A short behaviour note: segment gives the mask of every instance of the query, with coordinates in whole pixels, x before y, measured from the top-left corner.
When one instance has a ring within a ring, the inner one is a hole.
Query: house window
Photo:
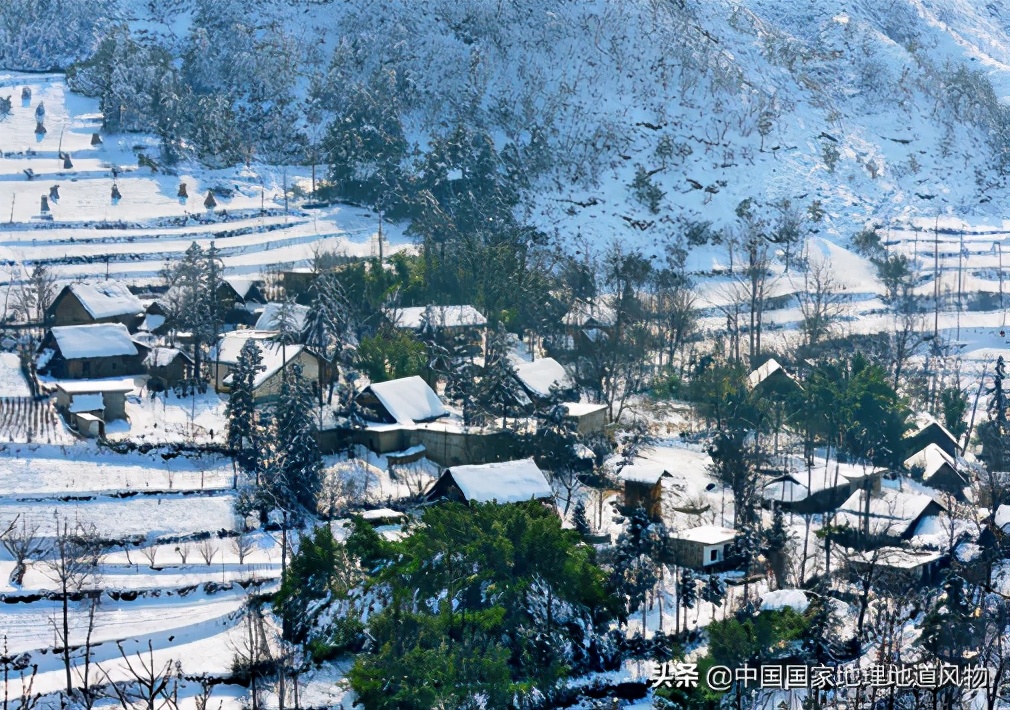
[[[718,549],[712,549],[710,552],[710,562],[714,562],[718,561],[719,557],[719,553]]]

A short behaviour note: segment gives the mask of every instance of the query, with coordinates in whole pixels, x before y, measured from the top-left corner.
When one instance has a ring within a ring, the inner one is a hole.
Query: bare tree
[[[153,655],[153,645],[150,638],[147,642],[147,654],[138,651],[133,662],[125,651],[121,642],[116,643],[125,665],[125,669],[130,679],[126,681],[113,682],[107,671],[102,671],[113,695],[119,702],[123,710],[176,710],[178,706],[177,690],[181,669],[181,665],[169,658],[164,664],[156,664]]]
[[[250,535],[244,533],[230,539],[231,548],[237,553],[239,564],[244,564],[246,558],[255,548],[255,542]]]
[[[99,571],[99,561],[103,550],[100,537],[94,525],[86,525],[80,522],[73,523],[55,513],[55,534],[44,561],[44,572],[49,579],[57,584],[61,603],[61,613],[59,618],[52,620],[61,646],[65,670],[66,690],[68,697],[73,697],[73,681],[71,667],[70,612],[69,604],[71,595],[78,593],[95,582]]]
[[[273,672],[274,661],[267,634],[266,625],[261,606],[256,603],[250,603],[245,610],[240,637],[231,644],[233,653],[232,670],[239,677],[247,678],[250,684],[251,710],[261,710],[262,680]]]
[[[177,546],[176,546],[174,551],[179,555],[182,565],[187,565],[187,559],[191,551],[191,547],[189,543],[184,542]]]
[[[50,268],[40,262],[35,264],[31,272],[27,275],[15,297],[15,309],[26,322],[44,325],[46,321],[47,313],[53,302],[56,292],[56,279]]]
[[[200,542],[197,550],[207,566],[211,565],[214,557],[218,550],[217,546],[211,538],[206,538]]]
[[[74,670],[79,680],[78,690],[83,705],[87,710],[91,710],[97,700],[102,696],[101,688],[92,674],[92,661],[93,637],[96,624],[96,618],[102,594],[96,590],[88,594],[84,603],[87,617],[84,642],[82,648],[83,662],[75,665]]]
[[[155,569],[156,558],[159,549],[158,545],[155,544],[144,547],[142,547],[140,551],[143,557],[148,561],[150,569]]]
[[[831,264],[826,260],[820,260],[816,263],[810,265],[804,275],[804,289],[797,294],[802,316],[801,329],[803,336],[803,344],[808,348],[813,348],[830,335],[832,330],[840,315],[842,298],[837,285],[833,278]]]
[[[27,570],[26,563],[29,558],[35,557],[42,553],[45,548],[38,535],[38,525],[28,523],[26,518],[20,515],[20,525],[17,525],[18,519],[13,520],[4,534],[0,535],[0,543],[14,560],[15,564],[10,576],[11,583],[20,587],[23,583],[24,576]]]
[[[578,472],[572,467],[565,466],[554,469],[548,472],[549,481],[557,496],[564,499],[564,503],[561,517],[566,518],[575,496],[578,491],[582,489],[583,483]]]
[[[31,657],[30,653],[12,654],[9,649],[6,633],[3,637],[3,652],[0,656],[0,669],[2,673],[4,686],[3,705],[3,710],[9,710],[11,706],[10,695],[11,683],[15,682],[11,677],[12,672],[17,673],[20,684],[20,693],[18,705],[19,710],[32,710],[38,703],[42,693],[33,693],[33,687],[38,668],[37,664],[31,663]]]

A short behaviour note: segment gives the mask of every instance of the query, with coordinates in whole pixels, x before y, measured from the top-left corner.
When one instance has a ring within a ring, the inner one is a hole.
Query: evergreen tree
[[[316,277],[309,287],[310,303],[301,337],[303,342],[323,358],[327,372],[323,373],[323,380],[329,382],[328,398],[331,402],[335,383],[339,376],[340,366],[347,367],[351,361],[353,350],[353,338],[351,325],[350,312],[344,292],[333,273],[324,273]],[[322,405],[323,392],[321,387],[319,393],[319,404]]]
[[[235,366],[230,371],[232,381],[229,399],[226,405],[226,414],[228,422],[227,444],[229,448],[243,467],[252,467],[255,455],[249,451],[255,451],[258,432],[256,405],[253,390],[257,374],[265,370],[260,350],[254,339],[248,339],[240,350]]]
[[[624,601],[623,622],[638,608],[642,608],[643,635],[647,625],[646,599],[648,592],[654,588],[659,580],[659,566],[656,559],[665,541],[665,533],[662,524],[652,522],[643,508],[638,507],[629,514],[624,528],[613,549],[611,586],[615,594]]]
[[[282,380],[274,423],[274,443],[277,449],[269,480],[273,495],[279,506],[290,512],[303,511],[314,514],[321,484],[322,458],[315,436],[315,424],[312,416],[313,406],[313,393],[302,375],[301,367],[297,363],[290,366],[291,373]]]
[[[192,333],[194,361],[193,376],[197,390],[205,392],[205,380],[203,376],[203,348],[213,341],[215,327],[213,314],[217,297],[216,292],[209,288],[208,266],[209,262],[204,250],[194,241],[180,260],[165,267],[161,274],[169,287],[166,297],[171,313],[172,322],[177,329]]]
[[[572,520],[575,530],[583,537],[590,535],[592,531],[586,515],[585,505],[583,501],[579,500],[574,507]]]
[[[783,588],[786,583],[787,547],[789,540],[789,532],[785,524],[783,511],[781,506],[775,506],[772,525],[764,534],[764,552],[771,566],[778,588]]]
[[[710,603],[718,607],[721,607],[726,595],[726,589],[725,582],[720,576],[710,573],[700,591],[700,596],[702,600]]]
[[[698,580],[690,568],[683,568],[680,578],[677,591],[679,602],[685,611],[685,621],[684,628],[687,628],[686,620],[687,616],[687,610],[694,608],[698,599]]]
[[[515,370],[508,356],[508,335],[502,323],[488,337],[488,351],[477,392],[477,398],[481,405],[491,414],[502,417],[505,427],[509,415],[517,411],[520,405],[529,401],[522,388]]]

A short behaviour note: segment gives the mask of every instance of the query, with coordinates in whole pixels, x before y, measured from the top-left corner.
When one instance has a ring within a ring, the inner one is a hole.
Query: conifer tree
[[[257,421],[256,404],[253,393],[256,375],[264,370],[260,349],[254,339],[248,339],[241,349],[235,364],[230,373],[232,379],[230,396],[226,408],[228,423],[227,443],[229,448],[243,467],[251,467],[254,461],[257,437]]]
[[[726,588],[724,580],[716,574],[710,574],[701,589],[700,594],[701,599],[718,607],[721,607],[726,595]]]
[[[291,366],[291,372],[282,381],[274,424],[274,439],[278,452],[270,483],[276,500],[291,513],[300,510],[314,512],[321,484],[322,458],[315,436],[315,424],[312,417],[313,405],[313,393],[302,375],[301,366],[296,363]]]
[[[328,273],[317,276],[309,287],[310,303],[301,337],[303,342],[317,353],[332,370],[324,374],[323,379],[330,383],[328,396],[331,401],[335,382],[339,374],[339,366],[349,366],[353,349],[350,310],[343,289],[333,274]],[[323,394],[320,387],[319,394],[319,402],[321,406]]]
[[[698,580],[690,568],[683,568],[678,586],[678,601],[684,609],[684,617],[685,619],[684,628],[687,629],[687,610],[694,608],[698,599]]]
[[[507,425],[507,417],[515,411],[520,403],[528,400],[520,385],[515,369],[508,357],[508,335],[500,322],[489,338],[488,351],[477,392],[477,399],[487,411],[503,418],[503,426]]]
[[[591,529],[586,515],[585,506],[582,500],[579,500],[574,507],[572,521],[575,529],[581,536],[585,537],[591,534]]]
[[[648,592],[654,588],[659,579],[659,567],[655,559],[661,550],[666,536],[662,524],[651,522],[644,508],[638,507],[630,513],[624,528],[614,547],[611,580],[612,587],[618,596],[624,599],[626,618],[638,608],[642,608],[643,635],[647,626],[647,615],[646,600]]]

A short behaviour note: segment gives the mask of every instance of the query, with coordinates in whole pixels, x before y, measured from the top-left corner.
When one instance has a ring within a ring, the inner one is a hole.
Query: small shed
[[[710,525],[705,525],[669,534],[670,542],[677,563],[698,570],[705,569],[725,562],[729,556],[738,533],[733,529]]]
[[[526,459],[477,465],[464,465],[447,468],[433,484],[426,495],[428,501],[446,500],[468,503],[509,503],[536,500],[546,502],[553,501],[553,491],[543,473],[531,457]]]
[[[183,351],[176,348],[164,347],[154,347],[148,354],[144,362],[150,377],[148,381],[148,388],[157,391],[173,387],[191,377],[194,363],[191,357]]]
[[[393,510],[389,508],[379,508],[364,511],[360,513],[361,518],[374,527],[389,525],[395,525],[405,523],[407,519],[406,513]]]
[[[116,381],[65,381],[57,383],[55,394],[56,409],[68,415],[83,413],[91,413],[106,421],[126,418],[126,396],[135,389],[135,384],[130,380]]]
[[[52,327],[39,345],[37,365],[39,372],[58,378],[77,379],[103,378],[142,374],[146,371],[143,363],[148,351],[147,347],[133,340],[127,327],[119,323]]]
[[[662,479],[672,477],[671,473],[662,466],[657,464],[644,463],[627,465],[619,472],[619,477],[624,483],[624,505],[629,511],[641,506],[652,520],[662,520]]]
[[[607,423],[607,405],[578,402],[563,403],[567,413],[566,417],[575,423],[577,432],[582,435],[599,434],[605,431]]]
[[[949,493],[962,502],[966,500],[964,490],[969,482],[969,478],[962,470],[956,458],[950,455],[936,443],[929,443],[921,450],[905,460],[904,465],[927,486]]]
[[[83,436],[90,438],[104,438],[105,432],[104,421],[99,417],[90,413],[78,413],[73,415],[73,427]]]

